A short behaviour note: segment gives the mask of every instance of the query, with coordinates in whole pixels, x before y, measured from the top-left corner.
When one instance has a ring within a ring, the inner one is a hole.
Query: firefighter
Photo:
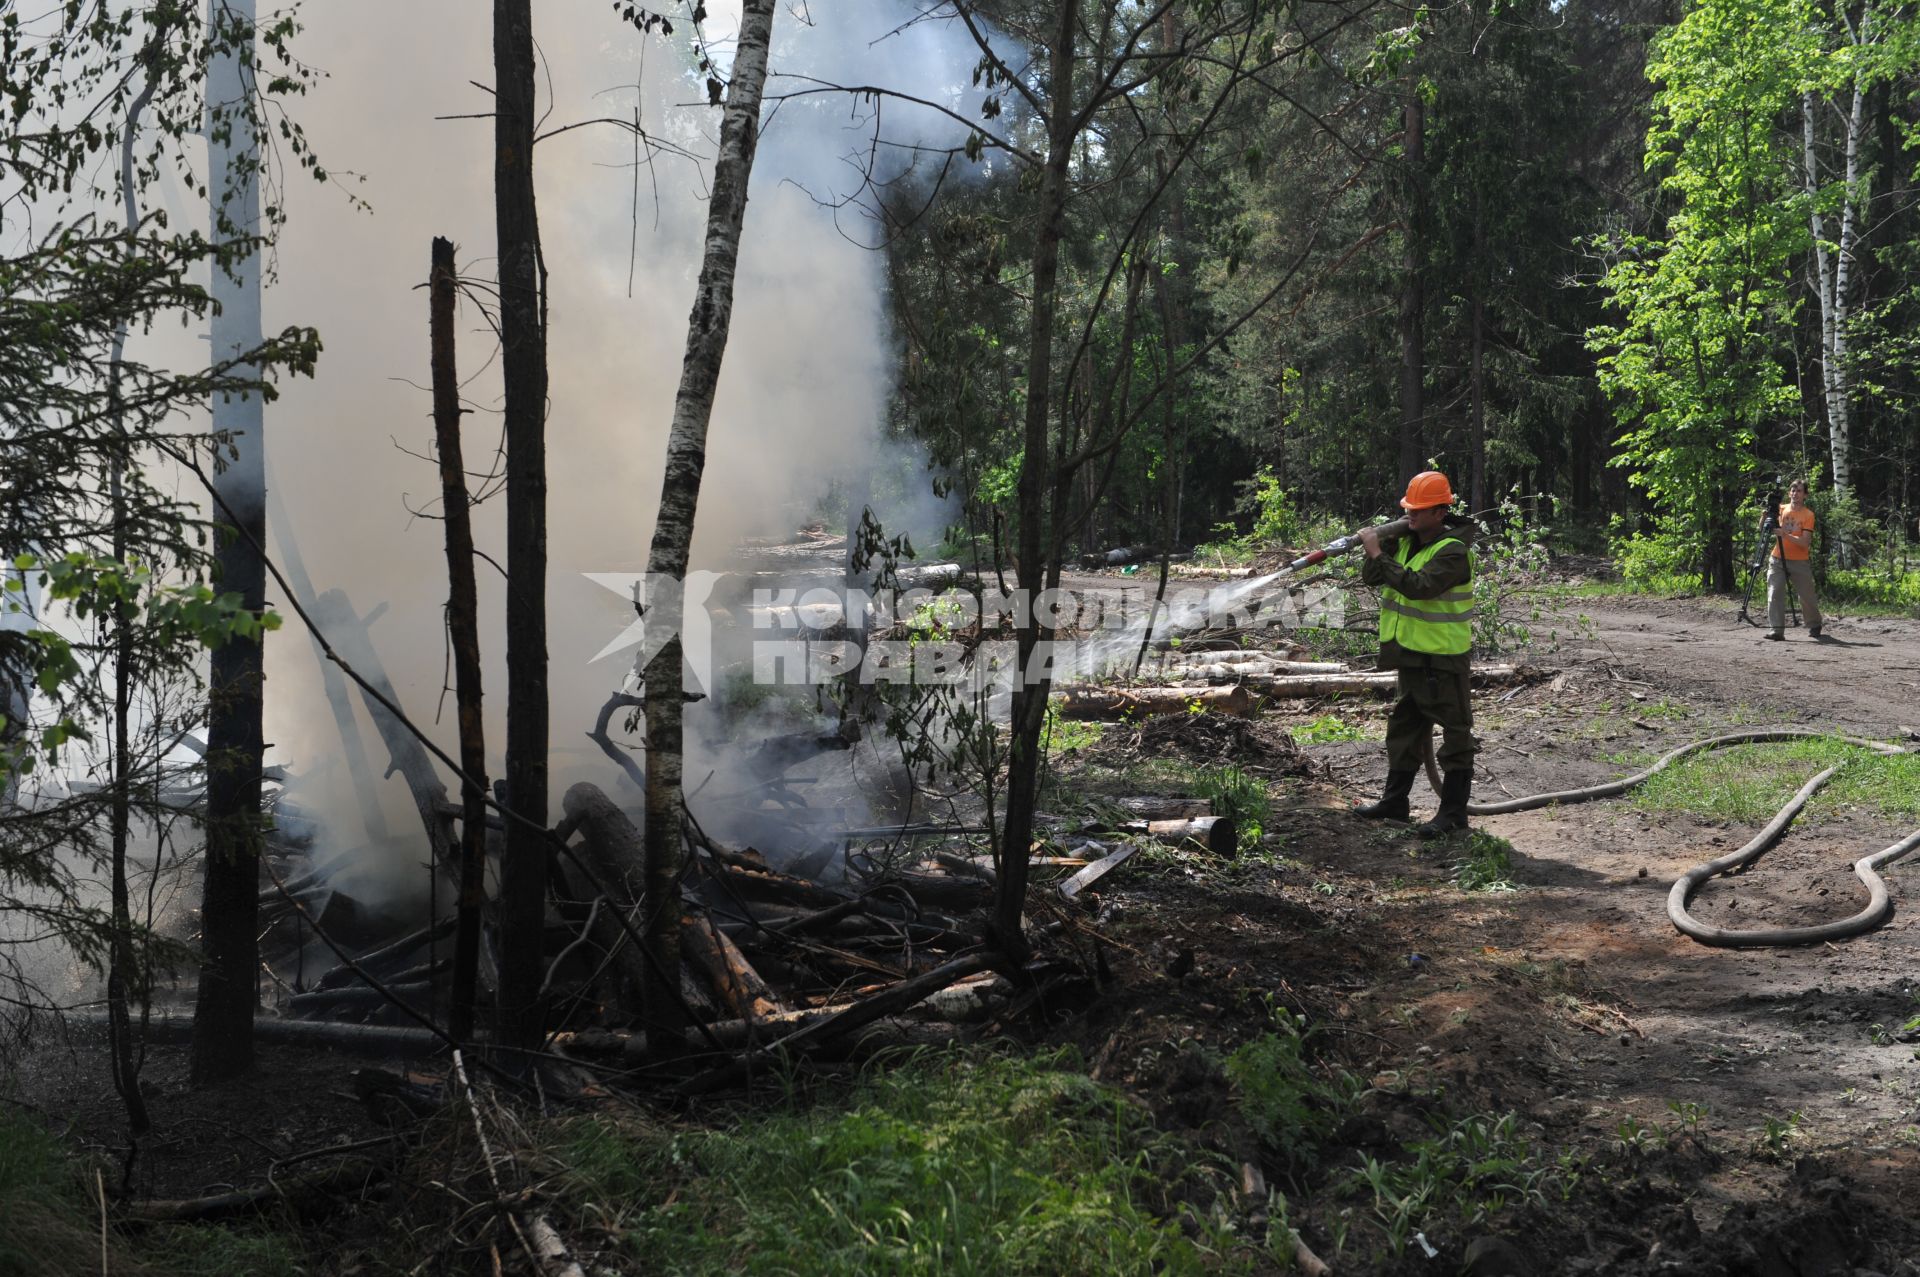
[[[1384,549],[1372,528],[1360,532],[1365,555],[1361,580],[1381,589],[1379,668],[1398,671],[1398,698],[1389,716],[1386,743],[1389,768],[1384,796],[1379,801],[1354,808],[1357,814],[1370,819],[1410,819],[1409,795],[1436,723],[1444,733],[1437,757],[1444,779],[1437,813],[1417,829],[1424,838],[1466,829],[1475,743],[1469,690],[1473,575],[1470,548],[1478,529],[1470,519],[1449,512],[1455,496],[1445,475],[1429,470],[1413,477],[1400,504],[1408,513],[1409,532]]]

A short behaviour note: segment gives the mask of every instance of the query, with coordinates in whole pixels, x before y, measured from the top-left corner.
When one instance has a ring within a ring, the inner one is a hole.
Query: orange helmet
[[[1436,471],[1426,471],[1415,476],[1410,480],[1405,496],[1399,501],[1403,509],[1410,511],[1452,504],[1456,498],[1445,475]]]

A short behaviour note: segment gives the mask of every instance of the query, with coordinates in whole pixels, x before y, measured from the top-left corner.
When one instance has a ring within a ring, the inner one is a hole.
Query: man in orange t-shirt
[[[1820,639],[1823,619],[1816,600],[1810,557],[1815,514],[1806,504],[1808,489],[1805,480],[1795,480],[1789,489],[1790,505],[1781,515],[1770,560],[1768,595],[1769,640],[1784,640],[1786,593],[1789,579],[1796,592],[1809,634],[1813,638]]]

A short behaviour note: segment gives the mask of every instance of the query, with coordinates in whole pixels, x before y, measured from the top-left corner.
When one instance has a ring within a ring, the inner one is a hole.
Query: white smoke
[[[270,469],[316,588],[344,587],[362,612],[386,603],[372,636],[409,716],[435,722],[446,675],[440,613],[446,590],[440,524],[410,514],[438,503],[430,451],[425,280],[431,237],[453,238],[464,273],[492,276],[491,124],[489,111],[490,31],[482,13],[457,0],[330,0],[304,10],[297,51],[330,77],[295,107],[318,154],[373,210],[357,211],[337,191],[291,176],[266,326],[314,325],[327,346],[315,381],[289,384],[268,411]],[[586,661],[631,619],[631,609],[581,574],[643,569],[699,257],[716,123],[679,26],[671,40],[641,36],[601,3],[536,6],[543,123],[535,170],[550,287],[549,598],[554,797],[579,778],[615,788],[616,771],[583,736],[624,669],[618,655],[589,669]],[[971,37],[896,0],[795,1],[776,16],[772,97],[826,82],[881,85],[944,105],[953,113],[833,93],[771,103],[750,189],[732,332],[716,404],[695,547],[696,563],[716,562],[740,535],[786,532],[815,510],[835,484],[879,458],[893,352],[876,230],[846,197],[860,194],[870,151],[883,179],[897,179],[920,147],[960,147],[979,108]],[[302,801],[349,813],[354,806],[308,640],[294,625],[269,640],[267,713],[274,758],[324,783]],[[462,306],[459,359],[470,403],[464,443],[470,471],[491,469],[498,433],[495,343],[477,307]],[[480,564],[489,753],[496,775],[505,719],[500,577]],[[578,120],[637,117],[648,132],[704,159],[635,152],[633,137],[608,123],[556,132]],[[479,548],[503,565],[502,498],[475,513]],[[707,35],[724,63],[738,9],[713,3]],[[397,777],[382,788],[392,829],[418,826]],[[451,694],[435,731],[453,753]],[[875,110],[889,144],[873,150]]]

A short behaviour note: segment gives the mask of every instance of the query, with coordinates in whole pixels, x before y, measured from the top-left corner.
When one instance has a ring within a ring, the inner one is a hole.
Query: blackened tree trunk
[[[534,186],[535,68],[530,0],[494,0],[495,115],[495,194],[505,418],[507,527],[506,652],[507,676],[506,800],[509,811],[501,876],[499,1030],[505,1045],[537,1047],[543,1028],[538,996],[547,875],[548,707],[545,593],[546,561],[546,492],[544,428],[548,387],[544,280]]]
[[[210,660],[202,956],[194,1021],[191,1075],[196,1084],[218,1081],[247,1071],[253,1062],[252,1024],[256,1001],[261,779],[264,747],[262,721],[262,645],[259,637],[233,637],[213,652]],[[210,175],[215,207],[212,232],[215,242],[243,241],[258,234],[258,140],[248,103],[254,0],[217,0],[212,20],[225,33],[208,73]],[[262,396],[256,391],[217,397],[212,410],[212,430],[225,438],[226,466],[215,477],[217,541],[215,568],[217,590],[239,595],[246,610],[264,611],[265,482]],[[248,247],[214,268],[211,289],[217,307],[211,326],[212,353],[216,365],[262,345],[259,255]],[[247,365],[240,374],[252,378],[259,370]]]
[[[713,404],[729,333],[736,269],[749,180],[756,150],[775,0],[745,0],[731,78],[727,87],[699,277],[668,444],[660,505],[647,566],[652,583],[683,583],[688,567]],[[648,601],[647,623],[653,632],[671,634],[645,663],[646,796],[645,937],[650,978],[643,999],[648,1021],[673,1027],[685,1018],[679,990],[682,791],[683,650],[678,631],[682,598],[656,587]]]
[[[1075,5],[1063,4],[1051,42],[1049,76],[1051,107],[1048,123],[1049,148],[1039,187],[1032,277],[1024,451],[1018,483],[1017,573],[1020,587],[1031,601],[1045,586],[1050,445],[1051,382],[1059,250],[1064,224],[1076,118],[1072,99],[1077,14]],[[1023,923],[1040,770],[1037,764],[1051,684],[1050,672],[1033,659],[1053,634],[1031,606],[1017,629],[1018,668],[1013,696],[1007,800],[998,848],[998,878],[991,922],[991,942],[1016,962],[1028,954]]]
[[[454,327],[457,288],[453,243],[439,236],[433,239],[430,282],[430,342],[434,423],[441,482],[449,583],[447,625],[454,657],[461,765],[467,779],[463,782],[459,901],[449,1024],[449,1035],[462,1042],[472,1037],[485,886],[486,808],[482,689],[470,508],[464,473]]]
[[[1403,274],[1398,325],[1401,348],[1399,458],[1402,484],[1425,468],[1423,459],[1424,379],[1424,259],[1427,222],[1424,177],[1424,108],[1415,90],[1404,110],[1404,158],[1406,178]]]
[[[136,992],[145,993],[134,942],[128,873],[132,809],[132,772],[131,705],[134,685],[139,675],[134,630],[137,618],[125,604],[112,619],[114,630],[114,693],[110,825],[110,877],[112,940],[107,979],[110,1068],[115,1087],[128,1112],[130,1133],[137,1139],[152,1127],[138,1078],[139,1064],[134,1047],[129,999]],[[134,159],[141,115],[153,96],[156,83],[151,61],[158,51],[151,45],[145,53],[149,70],[145,83],[129,105],[122,145],[120,179],[126,235],[131,243],[141,222]],[[123,457],[116,457],[108,474],[113,523],[111,555],[116,562],[126,563],[129,555]],[[123,321],[116,327],[110,359],[109,402],[121,448],[127,446],[121,387],[129,324]]]
[[[1471,297],[1470,372],[1471,475],[1469,490],[1471,511],[1479,512],[1486,509],[1486,454],[1484,358],[1485,344],[1486,289],[1490,274],[1486,269],[1484,222],[1479,195],[1476,190],[1472,218]]]

